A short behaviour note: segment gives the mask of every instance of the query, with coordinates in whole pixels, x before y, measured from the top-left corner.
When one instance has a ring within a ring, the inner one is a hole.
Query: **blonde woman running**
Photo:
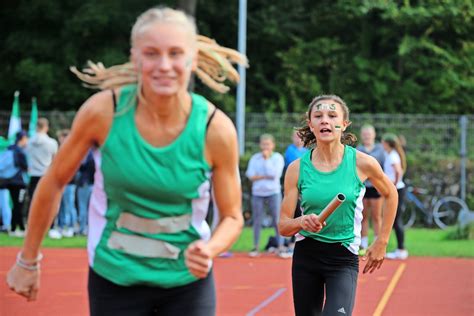
[[[90,203],[88,247],[90,269],[88,287],[91,315],[213,315],[215,311],[215,293],[212,269],[212,259],[229,248],[237,238],[243,225],[240,203],[241,191],[238,173],[238,150],[236,132],[230,119],[204,98],[186,90],[193,70],[208,86],[224,93],[228,88],[222,83],[226,78],[237,82],[238,76],[231,63],[236,62],[246,63],[246,58],[232,50],[221,47],[211,40],[197,35],[194,21],[182,12],[166,8],[152,8],[138,17],[131,34],[131,62],[106,69],[100,64],[91,64],[84,74],[72,69],[86,84],[104,89],[87,100],[76,116],[69,137],[60,149],[51,167],[40,182],[31,207],[28,231],[24,245],[7,277],[9,288],[30,300],[35,300],[39,287],[40,244],[58,208],[62,190],[76,171],[91,147],[95,147],[94,156],[96,167],[95,182]],[[209,189],[212,180],[221,220],[212,235],[205,219],[210,196]]]

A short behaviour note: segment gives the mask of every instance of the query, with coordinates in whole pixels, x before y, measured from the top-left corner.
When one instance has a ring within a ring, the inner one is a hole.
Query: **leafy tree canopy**
[[[474,112],[474,3],[469,0],[428,0],[410,1],[362,0],[315,1],[305,0],[281,1],[260,0],[248,1],[247,46],[250,67],[247,71],[247,110],[254,112],[304,112],[308,103],[315,95],[333,93],[342,96],[354,112],[452,113],[461,114]],[[129,34],[136,17],[146,9],[155,5],[156,1],[144,0],[129,1],[123,0],[110,1],[74,0],[67,1],[25,0],[1,2],[0,7],[0,28],[3,32],[0,47],[1,68],[0,103],[2,109],[9,109],[14,91],[20,89],[23,104],[36,95],[41,110],[73,110],[78,108],[93,91],[81,88],[80,84],[68,70],[69,65],[83,66],[87,60],[102,61],[106,66],[124,62],[129,58]],[[218,0],[194,1],[199,32],[214,38],[223,45],[236,48],[237,44],[238,1],[224,3]],[[196,89],[228,112],[235,111],[235,93],[217,95],[196,81]],[[165,5],[184,5],[187,1],[161,1]]]

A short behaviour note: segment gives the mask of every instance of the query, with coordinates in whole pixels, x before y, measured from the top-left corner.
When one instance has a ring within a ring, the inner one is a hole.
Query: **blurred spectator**
[[[25,174],[28,169],[26,154],[24,150],[28,142],[27,132],[23,131],[19,131],[16,135],[15,142],[13,145],[9,146],[7,150],[12,156],[12,164],[11,168],[14,169],[13,174],[15,174],[2,185],[9,191],[13,203],[11,225],[9,235],[16,237],[24,237],[25,233],[25,229],[22,212],[25,198],[26,189]]]
[[[9,201],[9,193],[7,189],[0,189],[0,207],[1,223],[0,232],[7,232],[10,230],[11,220],[11,209]],[[7,148],[9,144],[8,140],[4,137],[0,135],[0,152],[4,152]]]
[[[48,136],[49,126],[49,121],[45,118],[39,118],[37,124],[37,133],[30,140],[27,147],[28,163],[28,170],[30,177],[30,181],[28,189],[28,193],[31,201],[33,197],[37,185],[41,178],[46,172],[52,161],[52,160],[58,149],[58,144],[56,140]],[[60,233],[54,229],[54,222],[48,235],[52,238],[61,238]]]
[[[281,201],[281,187],[280,180],[284,166],[284,159],[281,154],[274,152],[275,145],[273,136],[269,134],[264,134],[260,136],[260,146],[261,152],[253,155],[250,160],[247,168],[246,175],[252,183],[252,195],[251,200],[254,240],[254,247],[249,254],[251,256],[257,256],[259,253],[259,245],[262,222],[265,211],[265,206],[267,204],[272,218],[272,225],[275,231],[278,247],[281,253],[283,249],[283,240],[278,231],[277,221],[279,216]]]
[[[402,214],[405,192],[405,185],[403,181],[403,177],[407,167],[406,162],[405,153],[396,135],[392,134],[385,134],[382,139],[382,143],[386,153],[384,165],[384,171],[389,179],[395,184],[398,192],[398,204],[397,211],[393,227],[395,231],[397,242],[397,249],[394,251],[386,254],[387,259],[398,259],[403,260],[408,257],[408,252],[405,248],[404,239],[404,228],[402,220]]]
[[[58,225],[61,229],[61,233],[63,237],[74,237],[75,224],[77,223],[76,194],[76,187],[77,173],[70,181],[66,186],[63,192],[60,205],[58,221]],[[64,129],[59,131],[57,135],[59,142],[59,146],[63,145],[70,131],[68,129]]]
[[[87,235],[88,223],[88,207],[94,181],[95,167],[92,150],[89,151],[85,159],[82,161],[77,178],[77,202],[79,210],[79,234],[83,235]]]
[[[299,136],[298,137],[297,131],[293,131],[292,136],[292,141],[293,143],[291,144],[286,148],[284,156],[285,160],[285,170],[286,170],[289,164],[295,160],[299,158],[305,153],[306,153],[308,149],[303,146],[303,143]]]
[[[12,217],[11,211],[12,213],[11,208],[9,204],[9,191],[6,189],[0,189],[0,207],[2,219],[2,225],[0,228],[0,232],[7,232],[10,230],[11,226],[11,215]]]

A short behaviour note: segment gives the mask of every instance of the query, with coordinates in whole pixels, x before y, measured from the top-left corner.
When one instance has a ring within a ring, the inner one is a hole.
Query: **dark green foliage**
[[[93,91],[81,87],[80,83],[68,69],[72,65],[83,67],[88,60],[101,61],[107,66],[128,61],[130,47],[129,42],[131,28],[137,16],[147,8],[154,6],[156,2],[147,0],[135,1],[120,0],[116,1],[59,1],[33,0],[27,1],[3,2],[0,6],[0,28],[3,34],[0,43],[0,56],[3,66],[0,70],[0,76],[3,80],[0,86],[0,103],[3,109],[10,108],[13,92],[17,89],[21,91],[21,103],[28,103],[32,95],[37,97],[40,110],[76,110]],[[23,108],[29,109],[29,104]]]
[[[248,2],[248,30],[247,53],[251,64],[247,72],[247,109],[251,112],[304,112],[309,101],[316,95],[324,93],[336,93],[345,99],[353,112],[418,113],[440,113],[461,114],[474,112],[474,6],[472,1],[464,0],[388,1],[382,0],[348,1],[314,1],[306,0],[280,1],[260,0]],[[111,1],[74,0],[66,1],[31,0],[27,1],[5,1],[0,4],[0,57],[2,61],[0,95],[0,102],[2,109],[10,106],[14,89],[21,89],[23,103],[29,102],[31,96],[37,96],[41,110],[76,110],[92,91],[83,89],[68,69],[70,65],[83,66],[88,59],[110,65],[127,61],[129,54],[129,36],[131,28],[138,14],[158,3],[148,0],[127,1],[123,0]],[[196,15],[200,32],[214,38],[223,45],[236,48],[237,41],[238,1],[224,2],[215,0],[197,1]],[[235,93],[220,97],[197,82],[196,89],[229,113],[235,110]],[[160,1],[173,7],[176,1]]]

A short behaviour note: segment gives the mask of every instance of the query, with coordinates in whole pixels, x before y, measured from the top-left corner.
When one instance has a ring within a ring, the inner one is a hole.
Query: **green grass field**
[[[418,228],[412,228],[406,231],[405,240],[406,247],[411,256],[449,257],[465,257],[474,258],[474,240],[453,240],[448,237],[453,234],[454,228],[446,230]],[[249,251],[253,242],[253,234],[251,228],[245,228],[240,237],[233,247],[233,251]],[[263,250],[269,236],[275,235],[273,229],[264,229],[262,233],[260,245]],[[393,251],[396,247],[396,239],[394,233],[392,233],[387,251]]]
[[[86,248],[86,237],[82,236],[77,237],[67,238],[63,238],[59,240],[51,239],[48,236],[43,243],[43,247],[58,248]],[[11,237],[4,233],[0,233],[0,247],[15,247],[23,245],[23,238]]]
[[[406,231],[406,246],[411,256],[449,257],[459,257],[474,258],[474,240],[453,240],[448,237],[452,234],[454,229],[448,230],[444,230],[417,228],[413,228]],[[72,238],[65,238],[58,240],[54,240],[46,238],[43,244],[44,247],[67,248],[86,248],[86,237],[74,237]],[[248,252],[252,247],[252,238],[253,236],[251,228],[245,227],[239,239],[233,246],[232,251],[237,252]],[[6,234],[0,234],[0,247],[11,246],[21,246],[23,239],[20,238],[10,237]],[[262,232],[260,246],[263,249],[269,237],[274,234],[273,229],[265,228]],[[388,248],[388,252],[396,248],[396,243],[394,234],[392,234]]]

